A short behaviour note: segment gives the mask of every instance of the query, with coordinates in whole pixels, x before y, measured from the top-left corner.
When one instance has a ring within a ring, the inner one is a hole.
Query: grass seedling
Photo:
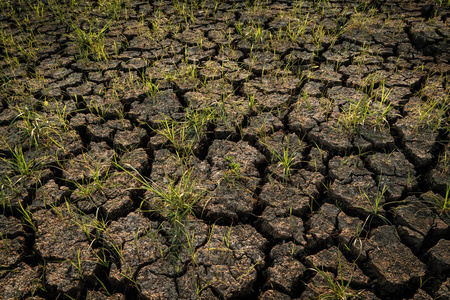
[[[282,165],[284,169],[284,172],[285,178],[289,178],[291,175],[291,166],[294,159],[297,153],[295,152],[291,152],[289,149],[289,138],[290,137],[286,136],[286,146],[283,147],[283,153],[281,154],[276,151],[272,152],[277,158]]]
[[[142,73],[141,79],[145,88],[146,86],[148,90],[147,93],[148,97],[152,98],[153,97],[159,92],[159,83],[154,83],[151,77],[147,77],[143,74]]]
[[[360,192],[364,197],[371,205],[372,209],[370,211],[371,214],[375,216],[379,216],[379,213],[382,206],[383,205],[382,202],[384,195],[385,192],[387,188],[388,187],[384,186],[383,187],[380,192],[380,188],[377,189],[377,193],[375,197],[374,201],[371,200],[367,194],[367,193],[361,191],[361,189],[360,188]]]
[[[251,271],[255,269],[257,266],[257,265],[261,263],[261,261],[258,261],[255,263],[246,270],[241,275],[236,278],[237,281],[241,280],[240,279],[245,277],[249,275]]]
[[[313,35],[313,43],[317,48],[318,49],[320,48],[325,37],[325,32],[322,25],[318,25],[313,28],[312,37]]]
[[[187,133],[186,128],[182,126],[181,122],[171,119],[167,118],[162,121],[159,129],[155,131],[164,137],[172,144],[179,159],[183,161],[183,158],[189,156],[191,153],[188,151],[193,148],[191,148],[193,141],[187,138]]]
[[[232,156],[227,156],[226,155],[225,160],[228,164],[228,171],[225,173],[224,178],[228,180],[226,181],[234,182],[242,178],[241,170],[241,166],[240,163],[238,163],[234,162],[234,157]]]
[[[450,0],[435,0],[436,4],[440,5],[441,6],[445,6],[450,7]]]
[[[68,260],[77,271],[78,275],[81,279],[84,279],[83,270],[83,261],[81,257],[81,250],[79,249],[77,249],[77,259],[78,260],[74,261],[70,259]]]
[[[242,22],[238,21],[234,23],[235,28],[237,33],[241,36],[245,35],[244,34],[243,32],[244,24]]]
[[[199,297],[203,290],[204,290],[209,287],[209,286],[213,281],[213,279],[212,279],[204,285],[202,287],[201,285],[198,281],[197,279],[195,282],[195,288],[197,297],[199,298]]]
[[[186,218],[190,215],[194,215],[194,209],[197,203],[203,196],[203,192],[198,190],[195,183],[195,180],[191,179],[192,171],[188,169],[183,175],[178,183],[171,181],[168,186],[162,186],[155,183],[144,185],[144,188],[151,192],[151,198],[150,202],[156,205],[151,209],[166,217],[173,228],[171,235],[171,248],[179,246],[179,240],[183,238]]]
[[[77,187],[84,195],[89,196],[96,191],[101,191],[104,189],[104,185],[106,181],[110,175],[110,169],[108,166],[105,171],[99,162],[94,168],[90,168],[91,177],[87,179],[82,179],[83,184],[75,182],[75,184]]]
[[[122,7],[121,7],[123,3],[123,0],[99,0],[98,3],[101,10],[114,19],[117,20],[119,19],[119,13]]]
[[[319,268],[315,268],[314,271],[321,275],[327,284],[324,288],[328,288],[328,292],[325,292],[314,299],[321,299],[319,300],[327,299],[340,300],[344,300],[357,299],[359,294],[349,288],[349,282],[345,283],[342,278],[339,280],[334,279],[332,274],[326,271],[320,270]],[[339,266],[340,268],[340,261]]]
[[[18,201],[19,205],[19,211],[22,216],[22,219],[26,225],[30,227],[35,233],[37,230],[37,228],[33,220],[33,215],[29,209],[24,207],[22,204],[22,201]]]
[[[286,30],[286,34],[290,41],[294,43],[298,42],[300,38],[304,36],[306,28],[310,22],[309,17],[309,13],[307,13],[306,16],[303,16],[303,21],[298,20],[297,22],[289,20]]]
[[[206,190],[198,188],[191,169],[185,170],[178,182],[174,180],[169,180],[169,183],[157,183],[145,178],[136,170],[129,165],[130,171],[117,164],[116,167],[124,171],[130,175],[142,185],[140,189],[148,192],[149,196],[141,202],[141,208],[148,204],[150,213],[154,212],[164,217],[173,228],[171,235],[171,248],[175,247],[179,245],[178,240],[186,235],[185,226],[185,220],[190,215],[195,216],[194,210],[198,201],[202,199]]]
[[[194,214],[193,210],[196,204],[200,199],[203,193],[197,192],[195,182],[191,177],[192,173],[192,170],[186,170],[178,183],[172,182],[167,186],[161,186],[157,184],[144,184],[144,188],[150,191],[156,199],[159,206],[155,208],[158,212],[162,212],[162,214],[167,216],[169,220],[176,221],[182,220],[189,214],[193,215]]]
[[[445,197],[439,196],[441,195],[436,195],[432,194],[431,196],[432,200],[430,201],[426,201],[428,202],[437,209],[440,213],[448,215],[450,218],[450,184],[447,184],[446,190],[445,193]]]
[[[13,206],[14,206],[19,202],[21,201],[19,197],[21,196],[22,191],[23,187],[17,187],[10,177],[3,177],[5,178],[1,178],[0,187],[0,199],[2,207],[2,211],[6,211],[8,207],[12,213],[13,210]]]
[[[93,58],[97,60],[107,60],[108,56],[106,52],[105,45],[104,34],[109,28],[112,18],[98,31],[92,29],[93,24],[89,24],[89,30],[84,30],[77,26],[72,22],[70,25],[73,31],[73,33],[66,35],[71,39],[77,42],[80,50],[80,57],[88,57],[89,55],[93,55]]]
[[[96,280],[100,285],[101,286],[100,291],[101,291],[107,295],[109,297],[111,297],[112,296],[105,284],[98,276],[94,274],[94,276]],[[95,299],[87,292],[86,299],[93,300]]]
[[[44,137],[50,128],[50,122],[44,118],[31,108],[27,106],[24,108],[18,108],[19,114],[15,117],[10,126],[18,119],[24,121],[18,124],[20,129],[22,133],[22,140],[29,139],[29,145],[32,146],[38,147],[42,138]]]
[[[191,259],[191,263],[195,266],[198,267],[198,264],[196,258],[197,251],[195,248],[194,243],[193,245],[195,238],[195,230],[191,232],[190,232],[184,228],[183,229],[184,225],[181,229],[182,233],[184,236],[186,240],[187,244],[183,244],[182,246],[187,250],[189,254]]]
[[[387,117],[389,112],[393,108],[391,104],[386,101],[390,93],[390,90],[385,90],[383,85],[382,93],[380,101],[376,101],[371,97],[360,97],[357,101],[343,97],[349,102],[347,106],[343,108],[338,120],[338,125],[341,124],[344,130],[357,133],[358,127],[367,124],[375,128],[380,128],[384,126],[389,125]]]
[[[23,176],[30,176],[39,164],[39,162],[33,160],[29,160],[25,157],[23,152],[22,147],[15,146],[14,149],[8,149],[11,151],[12,155],[12,159],[8,159],[2,158],[1,159],[6,162],[11,169],[17,173]]]
[[[208,108],[193,110],[195,109],[188,109],[186,112],[185,123],[188,129],[190,129],[196,137],[206,133],[205,130],[210,123],[214,123],[217,117],[217,112],[215,108],[211,107],[206,107]]]
[[[365,199],[368,205],[364,207],[361,206],[360,208],[366,211],[368,215],[364,221],[359,232],[360,234],[366,227],[370,228],[373,221],[376,218],[380,219],[385,224],[393,226],[389,219],[388,219],[381,213],[381,209],[388,204],[399,203],[403,203],[403,201],[392,201],[388,203],[384,202],[384,195],[387,189],[387,188],[384,184],[381,188],[381,181],[382,175],[380,174],[378,187],[377,188],[377,194],[370,196],[365,192],[360,189],[360,194],[363,199]],[[397,236],[398,234],[396,230]]]
[[[333,274],[328,271],[322,270],[315,265],[311,270],[319,274],[324,280],[326,284],[325,286],[319,286],[319,288],[323,288],[327,290],[327,292],[324,292],[313,299],[326,299],[343,300],[358,299],[361,292],[354,291],[350,288],[351,278],[346,283],[344,279],[344,274],[341,256],[341,252],[338,250],[337,254],[338,258],[337,275],[336,277],[340,277],[339,279],[335,278]]]
[[[449,173],[450,169],[450,157],[447,152],[446,152],[439,154],[438,163],[439,166],[440,164],[442,167],[442,173],[447,174]]]
[[[185,163],[187,158],[194,153],[195,145],[201,138],[202,135],[206,134],[206,131],[208,124],[213,123],[218,116],[215,108],[196,109],[189,108],[186,113],[184,120],[180,121],[165,117],[160,123],[159,129],[154,131],[166,138],[172,145],[178,157],[182,163]]]
[[[320,147],[317,143],[313,143],[315,144],[315,148],[317,149],[319,153],[319,157],[313,157],[313,160],[309,162],[310,164],[314,166],[314,168],[315,172],[319,172],[318,161],[318,160],[323,163],[323,158],[327,155],[327,151],[320,148]]]
[[[446,116],[450,108],[450,95],[448,94],[441,104],[439,100],[429,99],[421,104],[419,104],[415,111],[417,120],[416,131],[419,133],[425,130],[431,130],[433,133],[441,129],[446,129],[446,131],[450,130],[450,127]]]
[[[302,149],[302,141],[296,136],[294,137],[294,141],[290,140],[290,136],[285,134],[282,149],[282,151],[278,151],[261,140],[259,141],[268,148],[274,158],[275,157],[278,161],[278,165],[277,167],[281,165],[283,169],[284,179],[286,180],[290,178],[292,173],[292,166],[296,157],[302,154],[298,152]]]
[[[248,105],[249,109],[253,111],[254,110],[256,109],[256,99],[254,94],[249,94],[248,96],[247,94]]]
[[[89,107],[89,111],[94,115],[98,116],[102,119],[104,120],[110,110],[113,105],[113,102],[110,102],[106,104],[101,103],[103,104],[91,103],[91,105]]]

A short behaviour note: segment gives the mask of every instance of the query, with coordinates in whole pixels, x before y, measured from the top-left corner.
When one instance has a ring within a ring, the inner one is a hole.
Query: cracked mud
[[[1,177],[0,238],[0,299],[322,299],[450,299],[450,7],[447,1],[411,1],[391,0],[369,1],[163,1],[51,1],[2,1],[0,17],[0,173]]]

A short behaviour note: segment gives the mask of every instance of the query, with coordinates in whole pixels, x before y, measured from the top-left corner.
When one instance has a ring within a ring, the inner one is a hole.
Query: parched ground
[[[37,0],[17,0],[0,2],[0,179],[0,299],[442,299],[450,299],[450,2],[389,0],[369,1],[227,1]]]

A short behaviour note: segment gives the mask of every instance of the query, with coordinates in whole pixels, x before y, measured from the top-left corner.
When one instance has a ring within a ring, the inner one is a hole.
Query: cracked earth
[[[1,177],[0,238],[0,299],[427,299],[450,299],[450,78],[450,5],[433,1],[250,1],[227,1],[74,1],[9,1],[0,5],[0,86],[0,173]]]

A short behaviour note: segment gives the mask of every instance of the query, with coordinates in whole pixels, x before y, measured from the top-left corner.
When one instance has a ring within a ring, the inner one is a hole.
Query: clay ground
[[[0,236],[0,299],[450,299],[450,80],[450,1],[369,1],[241,1],[17,0],[0,2],[0,173],[1,177]]]

